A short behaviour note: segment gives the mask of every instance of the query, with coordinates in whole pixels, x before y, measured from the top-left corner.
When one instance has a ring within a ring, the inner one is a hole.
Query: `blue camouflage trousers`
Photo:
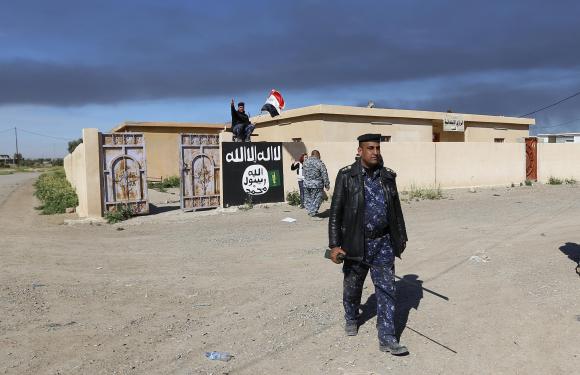
[[[377,329],[379,342],[384,343],[396,340],[394,319],[395,313],[395,305],[394,254],[387,234],[386,235],[378,239],[366,241],[364,261],[374,266],[370,268],[371,277],[375,288],[377,304]],[[369,270],[369,266],[353,261],[345,261],[343,268],[344,275],[343,288],[343,303],[345,311],[345,318],[347,322],[357,322],[359,317],[359,311],[363,288],[365,279]]]
[[[304,206],[310,216],[315,215],[318,211],[322,203],[324,196],[324,192],[323,188],[310,188],[304,187]]]
[[[235,139],[234,140],[249,142],[251,141],[251,135],[255,129],[255,125],[251,124],[237,124],[233,127],[232,132],[233,134]]]

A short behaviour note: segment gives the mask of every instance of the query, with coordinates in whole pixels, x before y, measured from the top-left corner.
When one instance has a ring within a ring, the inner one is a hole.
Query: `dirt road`
[[[28,182],[37,178],[39,174],[37,173],[14,173],[16,174],[4,175],[0,175],[0,205],[2,205],[5,200],[9,198],[10,194],[20,187]]]
[[[411,355],[398,358],[379,352],[375,326],[373,289],[369,279],[363,295],[365,320],[357,337],[345,337],[342,330],[341,269],[321,257],[327,242],[327,221],[311,221],[302,210],[284,205],[221,214],[169,214],[145,220],[136,219],[117,225],[61,225],[66,216],[49,217],[37,215],[30,182],[17,189],[0,207],[0,374],[503,374],[571,374],[580,370],[580,281],[571,258],[580,252],[580,188],[571,186],[542,186],[448,192],[447,199],[404,204],[410,240],[402,261],[397,262],[397,275],[449,298],[445,300],[409,284],[398,281],[398,324]],[[236,357],[228,363],[208,361],[202,353],[212,350],[228,351]],[[280,222],[285,217],[297,218],[296,224]]]

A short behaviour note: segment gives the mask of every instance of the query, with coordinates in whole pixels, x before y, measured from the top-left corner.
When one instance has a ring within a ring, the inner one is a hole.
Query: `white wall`
[[[542,182],[547,182],[551,176],[559,179],[573,178],[580,181],[580,143],[538,143],[538,180]]]

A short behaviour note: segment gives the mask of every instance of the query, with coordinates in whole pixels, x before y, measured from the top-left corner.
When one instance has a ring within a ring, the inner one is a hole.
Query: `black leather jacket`
[[[364,182],[362,166],[358,161],[351,165],[343,168],[337,174],[330,212],[329,227],[329,248],[341,247],[350,258],[363,260],[365,243],[364,218],[365,203],[364,190]],[[381,167],[380,176],[385,195],[388,215],[389,231],[395,256],[400,257],[406,246],[407,234],[395,180],[396,173],[388,168]]]

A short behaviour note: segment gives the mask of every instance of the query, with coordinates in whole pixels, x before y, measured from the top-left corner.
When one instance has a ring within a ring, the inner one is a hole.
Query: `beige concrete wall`
[[[323,138],[322,121],[314,117],[310,117],[298,122],[286,122],[280,121],[268,126],[262,126],[258,125],[254,131],[254,135],[251,141],[291,142],[293,138],[302,138],[303,142],[308,139],[313,140],[319,140]]]
[[[74,179],[74,170],[72,166],[72,163],[73,159],[72,154],[69,153],[68,155],[64,157],[63,162],[63,166],[67,180],[70,182]]]
[[[525,144],[511,143],[498,144],[486,142],[476,143],[437,143],[435,155],[436,161],[436,178],[435,183],[443,188],[483,186],[508,185],[512,183],[516,184],[525,181]]]
[[[83,129],[82,133],[83,137],[83,143],[76,147],[73,152],[65,157],[64,165],[67,179],[75,189],[79,200],[79,204],[75,210],[79,217],[102,217],[102,201],[100,171],[99,134],[97,129]]]
[[[381,144],[381,151],[386,166],[397,172],[397,182],[400,190],[408,190],[412,187],[432,187],[439,186],[446,188],[518,184],[525,180],[525,144],[465,143],[397,142]],[[289,142],[284,144],[284,184],[286,192],[298,189],[295,172],[290,170],[291,162],[303,153],[309,153],[315,149],[320,151],[322,159],[327,167],[332,187],[337,173],[339,169],[354,162],[358,142]]]
[[[381,145],[381,151],[385,166],[394,170],[397,174],[397,183],[400,190],[409,190],[412,186],[421,187],[430,187],[435,186],[435,153],[437,144],[432,142],[416,142],[412,143],[390,143]]]
[[[559,179],[573,178],[580,181],[580,144],[570,143],[538,143],[538,180],[541,182],[547,182],[551,176]]]
[[[143,133],[145,142],[148,178],[165,178],[179,175],[179,145],[178,147],[179,137],[177,133]]]
[[[470,123],[466,125],[465,132],[465,142],[494,142],[494,138],[504,138],[506,143],[524,143],[524,138],[529,137],[529,127],[525,125],[503,124],[497,123],[498,124],[482,123]]]
[[[321,155],[321,160],[325,163],[331,182],[331,190],[334,186],[334,181],[339,169],[352,163],[356,154],[357,142],[312,142],[310,143],[294,142],[283,143],[284,179],[285,192],[294,190],[298,190],[298,186],[295,171],[291,171],[290,168],[292,161],[298,159],[303,152],[309,154],[315,149],[319,151]]]
[[[434,186],[435,178],[435,144],[430,142],[415,142],[413,143],[381,143],[381,150],[386,166],[394,170],[397,174],[398,185],[400,189],[409,189],[412,185],[421,187]],[[353,163],[357,154],[358,142],[291,142],[284,144],[284,165],[285,169],[284,182],[286,192],[298,189],[295,171],[290,170],[291,163],[303,153],[309,154],[315,149],[319,151],[328,171],[331,182],[331,191],[334,187],[334,181],[337,174],[340,169]]]
[[[258,123],[253,141],[291,142],[293,138],[299,138],[304,142],[353,142],[359,135],[367,133],[379,133],[385,136],[391,136],[391,142],[432,142],[432,130],[431,121],[418,119],[414,120],[402,119],[387,119],[346,116],[339,116],[308,116],[297,119],[293,122],[282,120],[268,123],[262,126]]]
[[[76,208],[76,213],[81,217],[87,217],[87,210],[88,202],[86,197],[87,193],[86,173],[85,172],[86,167],[85,148],[84,143],[80,143],[65,159],[65,171],[67,179],[75,190],[80,204]],[[66,164],[70,164],[67,169]]]
[[[321,138],[308,140],[312,141],[322,140],[330,142],[349,142],[356,139],[359,135],[367,133],[378,133],[384,136],[391,136],[391,142],[431,142],[432,138],[432,124],[431,120],[413,119],[387,118],[379,118],[330,115],[322,120],[323,133]]]

